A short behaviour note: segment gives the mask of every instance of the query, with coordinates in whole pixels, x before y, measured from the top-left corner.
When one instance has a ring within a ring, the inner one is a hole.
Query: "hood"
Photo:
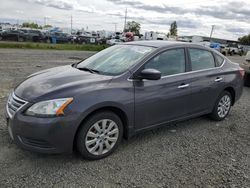
[[[112,78],[112,76],[101,75],[79,70],[75,68],[70,65],[66,66],[63,66],[45,70],[36,73],[31,75],[24,81],[20,85],[15,88],[15,94],[21,98],[30,102],[38,100],[41,98],[44,98],[44,100],[53,98],[72,97],[84,89],[92,87],[92,88],[97,87],[101,85],[107,84]]]

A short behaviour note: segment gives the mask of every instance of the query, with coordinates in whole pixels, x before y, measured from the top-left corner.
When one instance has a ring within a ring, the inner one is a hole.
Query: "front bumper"
[[[19,146],[24,149],[42,153],[71,153],[73,149],[74,138],[77,127],[76,128],[77,123],[75,122],[76,118],[73,116],[67,116],[47,118],[40,118],[28,116],[24,115],[21,110],[16,112],[14,116],[10,117],[6,109],[6,113],[7,124],[9,131],[10,135],[15,143]]]

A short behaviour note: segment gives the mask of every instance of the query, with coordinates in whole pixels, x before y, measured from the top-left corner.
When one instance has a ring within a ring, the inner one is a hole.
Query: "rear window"
[[[190,58],[191,62],[192,68],[193,71],[206,69],[213,68],[215,67],[215,63],[213,54],[210,52],[206,50],[200,49],[190,48],[192,49],[189,49]]]

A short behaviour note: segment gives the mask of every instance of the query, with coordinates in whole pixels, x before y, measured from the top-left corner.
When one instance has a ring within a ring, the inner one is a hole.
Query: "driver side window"
[[[184,73],[185,71],[185,53],[184,48],[177,48],[179,49],[174,49],[168,50],[156,56],[152,59],[145,65],[145,69],[155,69],[161,72],[162,76],[175,75],[173,74]]]

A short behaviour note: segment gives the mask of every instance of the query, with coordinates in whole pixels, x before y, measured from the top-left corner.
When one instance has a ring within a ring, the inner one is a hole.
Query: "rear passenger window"
[[[217,67],[219,67],[223,64],[224,60],[224,58],[217,54],[215,54],[215,55],[217,62]]]
[[[214,55],[213,57],[212,53],[206,50],[198,49],[189,49],[189,52],[191,61],[192,69],[193,71],[205,69],[212,68],[216,67],[215,66]]]

